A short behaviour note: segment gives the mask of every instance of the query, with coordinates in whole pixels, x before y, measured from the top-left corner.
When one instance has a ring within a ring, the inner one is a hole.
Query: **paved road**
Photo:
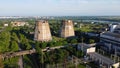
[[[18,63],[19,68],[24,68],[23,65],[23,57],[22,54],[19,58]],[[20,44],[20,40],[18,40],[19,51],[23,51],[22,50],[20,47],[21,45]]]
[[[23,58],[24,57],[20,56],[18,62],[19,68],[23,68]]]

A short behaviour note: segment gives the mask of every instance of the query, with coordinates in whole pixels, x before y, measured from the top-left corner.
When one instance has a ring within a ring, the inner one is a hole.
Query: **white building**
[[[4,24],[5,27],[9,25],[8,24]]]
[[[86,50],[95,46],[95,44],[91,44],[79,43],[77,47],[78,50],[82,50],[85,54],[89,51]]]
[[[110,32],[120,33],[120,24],[110,24]]]

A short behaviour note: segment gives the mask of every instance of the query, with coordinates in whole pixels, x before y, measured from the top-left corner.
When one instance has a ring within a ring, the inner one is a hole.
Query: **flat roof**
[[[92,44],[80,43],[77,45],[80,46],[78,45],[82,46],[83,44],[83,47],[89,48],[95,46],[96,43]]]
[[[89,53],[90,56],[96,58],[94,59],[99,59],[100,60],[106,64],[114,64],[114,61],[111,59],[102,55],[97,53],[98,52],[93,52],[95,53]]]
[[[113,37],[120,38],[120,34],[118,33],[108,32],[104,32],[106,33],[102,33],[102,35],[112,36]]]

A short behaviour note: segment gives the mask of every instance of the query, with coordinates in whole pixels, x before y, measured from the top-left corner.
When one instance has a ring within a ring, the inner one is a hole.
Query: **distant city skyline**
[[[0,3],[0,16],[120,16],[120,0],[1,0]]]

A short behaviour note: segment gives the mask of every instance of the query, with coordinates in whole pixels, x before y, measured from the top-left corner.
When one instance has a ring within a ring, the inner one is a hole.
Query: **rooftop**
[[[46,20],[37,20],[36,22],[46,23],[48,21]]]
[[[77,44],[81,46],[83,45],[83,47],[88,48],[93,47],[97,44],[93,43],[95,44],[90,44],[82,43]]]
[[[120,34],[111,32],[104,32],[106,33],[102,33],[102,35],[105,35],[117,38],[120,38]]]
[[[95,52],[94,53],[90,53],[88,54],[92,56],[90,57],[94,57],[94,58],[99,60],[107,64],[114,64],[114,61],[111,59],[102,55]]]

